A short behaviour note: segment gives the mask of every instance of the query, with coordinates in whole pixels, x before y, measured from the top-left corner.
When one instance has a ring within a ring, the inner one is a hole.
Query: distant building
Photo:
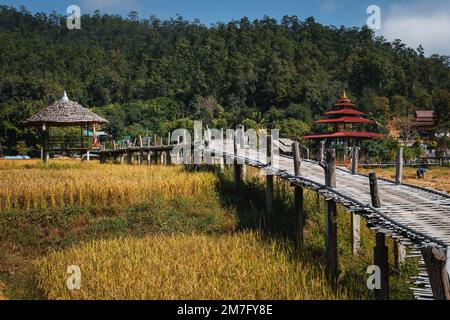
[[[352,101],[346,96],[345,91],[340,98],[336,102],[333,109],[325,113],[326,117],[315,122],[317,124],[327,124],[329,130],[325,132],[304,136],[303,139],[336,141],[337,143],[344,142],[346,145],[348,141],[352,141],[355,146],[359,140],[368,139],[380,139],[385,137],[377,133],[365,131],[360,131],[358,127],[360,125],[371,124],[374,122],[363,117],[364,113],[357,110]]]
[[[420,111],[416,111],[416,116],[414,124],[414,127],[422,137],[429,137],[432,132],[436,127],[437,123],[434,111],[430,110],[418,110]]]

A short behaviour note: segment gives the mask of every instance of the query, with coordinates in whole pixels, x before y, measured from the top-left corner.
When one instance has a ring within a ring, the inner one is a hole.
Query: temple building
[[[418,110],[420,111],[416,111],[416,113],[414,125],[415,128],[421,136],[422,137],[428,137],[433,136],[433,130],[436,128],[437,124],[434,111],[430,110]]]
[[[366,139],[376,139],[383,138],[383,135],[377,133],[358,130],[358,125],[372,124],[373,121],[363,118],[364,113],[357,110],[355,106],[349,98],[347,97],[345,91],[340,98],[336,102],[333,109],[325,113],[326,117],[315,122],[317,124],[324,124],[328,125],[328,131],[326,132],[309,135],[303,137],[304,139],[325,140],[329,142],[333,142],[333,140],[337,143],[342,142],[347,144],[349,140],[352,140],[355,146],[359,140]]]

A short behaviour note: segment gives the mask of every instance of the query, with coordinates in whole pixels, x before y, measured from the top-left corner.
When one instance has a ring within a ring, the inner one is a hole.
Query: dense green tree
[[[167,131],[183,125],[191,125],[193,120],[201,120],[212,126],[234,126],[245,120],[249,127],[270,128],[280,124],[290,137],[297,137],[332,104],[345,87],[348,93],[369,116],[381,125],[398,116],[411,116],[416,109],[435,109],[440,123],[440,130],[445,131],[449,127],[450,73],[448,57],[436,55],[426,58],[422,47],[416,50],[406,47],[401,41],[389,42],[376,36],[366,27],[354,28],[323,26],[311,18],[285,17],[279,22],[269,17],[251,21],[247,18],[206,26],[197,21],[186,21],[181,16],[164,22],[153,16],[148,19],[139,19],[138,12],[132,12],[126,17],[103,14],[99,11],[82,16],[82,30],[67,30],[65,17],[54,13],[38,13],[33,15],[24,8],[18,9],[0,5],[0,142],[3,150],[14,152],[16,144],[22,140],[31,148],[39,142],[33,130],[24,127],[23,120],[61,97],[63,90],[67,90],[70,98],[107,117],[110,123],[104,128],[118,140],[126,134],[147,133],[165,135]]]

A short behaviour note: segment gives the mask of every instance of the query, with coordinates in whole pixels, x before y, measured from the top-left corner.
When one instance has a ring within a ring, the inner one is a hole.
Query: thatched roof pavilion
[[[48,107],[42,110],[35,115],[26,120],[25,123],[29,125],[35,125],[40,126],[44,125],[49,126],[66,126],[88,124],[95,124],[108,123],[108,121],[77,103],[68,99],[66,92],[64,92],[64,96],[60,100],[55,102]]]
[[[89,160],[89,151],[94,148],[98,148],[100,144],[95,133],[97,124],[103,124],[108,123],[108,121],[77,103],[69,100],[65,91],[63,97],[48,107],[39,112],[25,121],[25,125],[35,126],[41,130],[42,134],[43,145],[42,156],[44,161],[48,162],[50,151],[57,152],[76,152],[87,153]],[[50,137],[50,127],[69,127],[72,126],[80,126],[81,130],[80,138],[75,139],[68,137]],[[93,141],[85,141],[83,131],[85,126],[87,129],[91,124],[94,134]]]

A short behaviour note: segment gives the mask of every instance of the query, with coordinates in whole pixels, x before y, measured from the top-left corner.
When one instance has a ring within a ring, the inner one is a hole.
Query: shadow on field
[[[217,166],[197,166],[193,165],[184,167],[188,171],[207,171],[215,173],[219,179],[217,185],[219,197],[223,207],[233,208],[236,214],[238,230],[248,230],[258,232],[264,241],[271,243],[275,242],[283,245],[283,247],[292,259],[306,261],[305,259],[311,260],[324,266],[324,245],[322,240],[312,241],[300,252],[294,248],[294,232],[293,195],[292,188],[288,182],[274,177],[274,187],[273,210],[272,214],[268,214],[266,208],[266,197],[265,176],[261,175],[260,170],[247,166],[247,172],[246,176],[239,185],[237,192],[233,188],[233,170],[232,166],[226,166],[223,171]],[[317,213],[317,202],[311,197],[313,193],[306,195],[305,191],[305,208],[306,220]],[[324,232],[324,227],[319,226],[320,230]]]

